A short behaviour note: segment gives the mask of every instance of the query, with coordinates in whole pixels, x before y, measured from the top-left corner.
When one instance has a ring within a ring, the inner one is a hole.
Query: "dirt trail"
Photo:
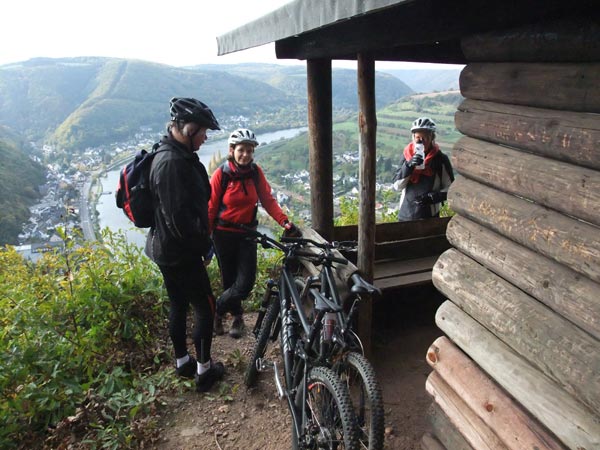
[[[220,386],[205,394],[194,393],[192,387],[181,396],[167,399],[167,407],[162,416],[161,437],[156,447],[160,450],[190,450],[194,449],[211,450],[281,450],[290,448],[291,424],[285,401],[278,399],[272,373],[261,374],[258,386],[248,391],[243,384],[244,363],[250,358],[255,338],[247,331],[240,340],[234,340],[227,335],[216,337],[213,346],[213,357],[224,362],[226,366],[226,375]],[[383,393],[386,418],[385,450],[414,450],[419,448],[422,435],[428,428],[425,413],[431,401],[425,391],[425,380],[430,370],[424,359],[427,348],[441,333],[432,323],[432,314],[424,324],[422,320],[380,326],[376,335],[372,359]],[[247,325],[252,324],[255,316],[250,313],[247,317]],[[271,346],[273,359],[277,357],[277,350]]]

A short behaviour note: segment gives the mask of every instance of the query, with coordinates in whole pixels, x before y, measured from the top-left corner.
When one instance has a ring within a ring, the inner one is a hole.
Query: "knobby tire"
[[[306,382],[307,394],[303,396],[303,389],[299,389],[296,396],[295,403],[298,413],[302,413],[304,405],[305,416],[303,420],[302,436],[298,437],[292,424],[292,446],[293,450],[308,449],[315,449],[358,450],[357,430],[355,426],[356,422],[351,401],[346,387],[331,369],[324,367],[314,367],[308,373]]]
[[[382,450],[384,443],[384,412],[382,394],[373,368],[367,358],[357,352],[351,352],[344,355],[334,365],[333,370],[347,387],[354,410],[354,414],[357,422],[359,449],[364,450]]]
[[[275,295],[270,303],[263,319],[257,338],[251,358],[246,369],[244,381],[248,388],[252,387],[256,384],[258,376],[258,369],[256,365],[258,359],[263,358],[266,352],[268,341],[271,336],[279,313],[280,305],[278,297]]]

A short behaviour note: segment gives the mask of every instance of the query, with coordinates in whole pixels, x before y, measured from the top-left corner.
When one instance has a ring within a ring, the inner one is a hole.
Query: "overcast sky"
[[[276,60],[273,44],[217,57],[216,37],[266,14],[289,2],[290,0],[60,0],[7,0],[2,4],[2,23],[0,27],[0,65],[27,60],[36,57],[52,57],[99,56],[138,59],[178,66],[217,63],[262,62],[284,64],[304,64],[304,61]],[[334,62],[334,66],[353,67],[351,62]],[[399,63],[395,63],[400,68],[404,66]]]

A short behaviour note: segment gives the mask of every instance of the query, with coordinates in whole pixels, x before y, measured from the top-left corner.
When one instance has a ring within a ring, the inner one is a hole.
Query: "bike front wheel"
[[[302,388],[298,390],[295,401],[295,408],[301,420],[299,437],[293,424],[292,429],[293,449],[315,449],[358,450],[356,423],[352,406],[346,386],[341,382],[339,378],[332,370],[325,367],[314,367],[309,371],[305,384],[306,394]]]
[[[252,387],[256,384],[258,375],[257,361],[265,356],[269,338],[274,337],[280,307],[279,298],[275,294],[272,299],[263,318],[262,322],[251,358],[246,369],[244,381],[247,387]]]
[[[347,387],[354,410],[358,432],[359,448],[363,450],[382,450],[384,443],[384,412],[382,394],[372,366],[366,357],[356,352],[350,352],[342,356],[333,366],[333,370]]]

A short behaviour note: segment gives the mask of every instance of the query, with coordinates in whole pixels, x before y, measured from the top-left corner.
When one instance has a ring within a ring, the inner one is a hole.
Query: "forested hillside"
[[[107,58],[80,57],[60,59],[34,59],[22,63],[0,66],[0,125],[13,126],[18,121],[20,131],[28,141],[53,144],[66,150],[80,152],[88,148],[130,139],[142,129],[161,133],[168,118],[166,107],[170,98],[177,96],[195,96],[211,106],[224,129],[238,127],[241,115],[258,130],[271,130],[306,125],[306,81],[305,68],[298,66],[256,65],[250,69],[243,66],[198,66],[191,69],[181,68],[135,60]],[[357,104],[355,71],[335,69],[333,82],[334,108],[341,110],[355,110]],[[378,74],[378,103],[384,105],[410,93],[410,89],[399,80],[387,74]]]
[[[151,128],[160,133],[168,119],[166,108],[169,99],[174,96],[196,96],[211,106],[218,117],[227,122],[228,116],[251,114],[266,121],[270,119],[297,125],[300,120],[305,120],[305,115],[288,114],[278,118],[282,110],[293,111],[301,107],[301,103],[291,96],[267,84],[221,72],[209,71],[195,71],[140,61],[104,58],[83,58],[37,59],[18,64],[0,67],[0,124],[13,126],[16,118],[25,137],[30,140],[56,144],[60,147],[80,151],[88,147],[129,139],[143,127]]]
[[[44,181],[44,170],[42,166],[30,159],[28,152],[24,149],[24,143],[4,127],[0,126],[0,243],[18,244],[17,237],[22,228],[22,224],[29,219],[30,213],[28,207],[34,203],[40,196],[38,188]]]
[[[294,65],[290,66],[271,64],[248,63],[233,65],[205,65],[193,67],[196,69],[205,71],[209,70],[226,71],[231,74],[264,82],[287,93],[300,96],[303,100],[307,100],[307,82],[305,65]],[[358,102],[356,83],[356,71],[349,69],[334,69],[332,71],[332,93],[334,110],[356,110]],[[376,72],[376,102],[378,107],[382,107],[412,93],[412,89],[404,82],[388,73]]]
[[[461,69],[384,69],[383,71],[396,77],[406,83],[414,92],[421,93],[427,93],[439,91],[456,90],[459,88],[459,78]]]

